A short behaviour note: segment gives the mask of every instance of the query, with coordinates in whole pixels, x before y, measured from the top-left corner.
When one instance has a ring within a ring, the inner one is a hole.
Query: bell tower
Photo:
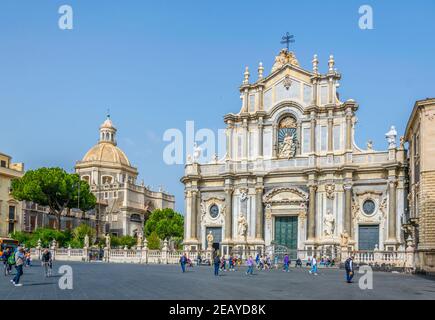
[[[117,142],[116,141],[116,135],[117,129],[114,127],[112,122],[110,118],[110,113],[107,113],[107,118],[101,126],[100,129],[100,138],[99,142],[102,143],[110,143],[116,146]]]

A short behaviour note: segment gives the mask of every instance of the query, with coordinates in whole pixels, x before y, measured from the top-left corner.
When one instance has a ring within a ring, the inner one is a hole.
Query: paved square
[[[44,278],[43,269],[36,260],[31,268],[25,268],[22,279],[23,287],[14,287],[9,281],[12,277],[0,275],[0,295],[3,300],[18,299],[87,299],[168,299],[172,300],[193,299],[216,300],[251,299],[255,300],[264,299],[372,299],[435,299],[435,281],[429,278],[411,275],[374,272],[374,290],[360,290],[358,284],[358,273],[353,284],[345,283],[343,270],[333,269],[320,269],[318,277],[310,275],[307,269],[291,269],[291,273],[285,273],[279,270],[255,272],[254,276],[248,276],[244,273],[245,267],[237,272],[225,272],[219,277],[213,276],[213,268],[204,266],[191,268],[183,275],[178,265],[150,265],[93,263],[55,262],[53,271],[55,275],[51,278]],[[73,269],[73,290],[60,290],[58,284],[60,276],[56,273],[61,265],[70,265]]]

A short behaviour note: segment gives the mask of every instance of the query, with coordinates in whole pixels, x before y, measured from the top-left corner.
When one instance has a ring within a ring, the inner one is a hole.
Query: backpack
[[[345,268],[346,270],[350,270],[350,262],[348,258],[345,262]]]
[[[13,253],[9,256],[8,260],[8,264],[11,265],[15,265],[16,263],[15,259],[15,255]]]

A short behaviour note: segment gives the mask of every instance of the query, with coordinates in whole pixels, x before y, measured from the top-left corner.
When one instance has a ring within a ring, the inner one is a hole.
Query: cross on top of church
[[[281,44],[286,44],[287,50],[288,51],[289,51],[289,47],[290,43],[294,43],[295,42],[294,37],[294,35],[290,35],[288,31],[282,38]]]

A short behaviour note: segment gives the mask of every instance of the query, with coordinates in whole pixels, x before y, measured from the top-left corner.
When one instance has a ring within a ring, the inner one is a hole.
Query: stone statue
[[[142,233],[139,233],[137,237],[137,247],[142,247],[143,241],[143,237]]]
[[[209,231],[209,234],[207,236],[207,240],[208,248],[211,249],[213,244],[214,238],[212,234],[212,231]]]
[[[246,238],[247,234],[247,232],[248,224],[246,219],[244,215],[242,213],[239,217],[238,222],[238,233],[240,237],[245,238]]]
[[[279,155],[280,158],[286,158],[288,159],[294,156],[295,155],[296,147],[295,143],[294,142],[294,134],[292,135],[289,133],[287,133],[281,145],[281,149]]]
[[[396,148],[396,142],[397,132],[395,128],[395,126],[391,126],[390,131],[385,134],[386,136],[387,141],[389,145],[389,149],[393,149]]]
[[[406,140],[405,142],[405,138],[406,137],[402,136],[400,138],[400,149],[404,149],[404,147]]]
[[[246,200],[247,200],[247,195],[245,191],[242,191],[240,195],[240,201],[243,202]]]
[[[111,241],[110,236],[111,235],[107,234],[105,236],[105,242],[106,248],[110,249],[111,245]]]
[[[187,164],[192,164],[193,162],[192,156],[189,154],[187,156]]]
[[[335,231],[335,219],[331,211],[332,210],[328,210],[326,216],[325,214],[324,223],[324,232],[325,236],[329,236],[329,237],[333,236],[333,235]]]
[[[194,145],[194,150],[193,161],[194,163],[198,163],[199,157],[200,159],[202,152],[202,150],[197,144],[196,142]]]
[[[286,64],[288,63],[292,65],[299,66],[298,60],[296,58],[293,52],[290,52],[286,49],[282,49],[279,54],[279,55],[275,57],[275,62],[272,68],[272,72],[273,72],[281,68]]]
[[[87,233],[84,238],[84,246],[85,248],[89,248],[90,243],[89,242],[89,237]]]
[[[371,140],[370,139],[367,143],[367,149],[368,151],[372,151],[373,149],[373,141]]]
[[[341,235],[341,247],[347,247],[349,243],[349,235],[345,229],[344,231]]]

